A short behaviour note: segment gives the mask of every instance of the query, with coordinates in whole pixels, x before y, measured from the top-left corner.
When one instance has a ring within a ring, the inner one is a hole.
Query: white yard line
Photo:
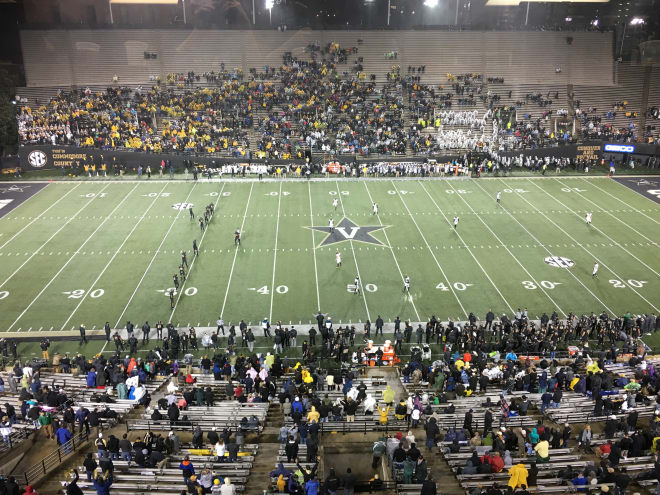
[[[632,209],[639,214],[643,216],[657,224],[660,225],[660,221],[653,218],[632,206],[606,190],[597,186],[594,181],[589,181],[583,178],[580,179],[591,185],[597,189],[623,204],[627,207]],[[642,197],[649,199],[644,196],[638,193],[634,190],[625,186],[617,181],[613,181],[617,184],[623,186],[627,190],[637,194]],[[609,213],[609,210],[605,210],[601,208],[601,210],[605,211]]]
[[[594,253],[586,249],[583,245],[546,215],[541,213],[545,218],[559,230],[572,240],[574,244],[584,250],[587,254],[598,262],[602,266],[613,274],[618,279],[648,304],[657,311],[660,311],[658,308],[657,308],[631,286],[625,283],[624,279],[617,274],[597,257]],[[535,209],[537,208],[531,203],[521,196],[527,203]],[[551,195],[541,188],[540,189],[551,197]],[[502,183],[507,184],[501,179],[500,179]],[[616,314],[613,311],[612,314]]]
[[[76,186],[72,188],[67,192],[40,214],[22,228],[0,246],[0,251],[15,238],[28,228],[35,222],[45,215],[50,209],[54,207],[69,194],[77,188],[81,184],[77,184]],[[38,191],[40,192],[46,189],[49,186],[47,186]],[[19,208],[27,202],[27,200],[20,204]],[[31,196],[29,199],[36,196],[38,192]]]
[[[486,271],[465,241],[464,241],[462,235],[458,233],[458,229],[454,229],[454,230],[472,258],[479,267],[495,290],[499,295],[512,313],[516,312],[504,296],[497,285]],[[490,232],[511,256],[530,277],[536,284],[536,281],[525,268],[497,236],[483,220],[480,215],[477,215],[470,204],[464,199],[462,194],[457,194],[454,196],[459,196],[476,216],[486,227]],[[441,214],[451,229],[452,224],[433,197],[426,188],[423,182],[419,182],[422,188],[431,201]],[[548,294],[545,294],[545,290],[542,292],[554,303]],[[455,191],[453,186],[448,182],[447,184]]]
[[[181,284],[174,307],[171,312],[168,323],[171,323],[173,319],[173,316],[177,308],[182,295],[184,292],[185,286],[191,275],[193,267],[198,256],[194,256],[188,270],[188,274],[185,280]],[[216,198],[214,205],[214,216],[219,200],[223,193],[227,182],[224,182],[222,187]],[[198,248],[200,251],[206,235],[209,229],[208,225],[202,234]]]
[[[84,205],[72,216],[40,246],[30,256],[0,285],[0,289],[10,280],[35,256],[61,231],[81,212],[87,208],[92,202],[100,196],[100,192],[104,191],[111,184],[107,184],[106,186],[101,189],[101,191],[93,197]]]
[[[130,196],[138,186],[137,183],[113,209],[87,238],[76,250],[61,268],[56,273],[27,306],[16,319],[6,330],[10,331],[32,306],[38,299],[59,276],[60,274],[78,254],[82,249],[106,223],[119,208]]]
[[[272,321],[273,313],[273,307],[275,288],[276,264],[277,259],[278,241],[279,223],[280,215],[280,211],[282,192],[282,182],[280,182],[280,187],[278,197],[278,204],[276,224],[275,243],[273,259],[272,281],[271,286],[270,308],[269,315],[269,321]]]
[[[453,285],[448,278],[423,233],[410,210],[404,200],[393,180],[390,181],[396,191],[398,196],[408,213],[408,215],[415,225],[427,248],[431,254],[442,275],[464,314],[467,319],[469,317],[463,305],[454,289]]]
[[[169,234],[183,210],[184,209],[179,209],[175,217],[167,231],[163,237],[158,247],[154,252],[154,254],[125,306],[113,328],[118,329],[121,321],[129,306],[147,274],[159,253]],[[198,182],[195,182],[191,188],[187,196],[184,201],[187,203],[195,188]]]
[[[647,264],[625,248],[622,244],[617,241],[613,239],[608,235],[597,227],[592,223],[590,227],[598,232],[620,248],[637,261],[660,278],[660,274]],[[540,189],[546,194],[565,207],[572,213],[583,221],[584,221],[584,217],[579,214],[563,203],[561,202],[555,197],[536,184],[534,183],[535,186]]]
[[[318,277],[317,260],[316,255],[315,232],[313,228],[310,228],[312,235],[312,249],[314,262],[315,278],[316,287],[317,303],[317,311],[320,312],[321,311],[320,298],[320,294]],[[314,227],[314,220],[312,204],[312,200],[311,185],[309,181],[308,182],[309,203],[310,209],[310,218],[311,222],[310,227]]]
[[[364,289],[364,285],[360,273],[358,265],[357,258],[354,248],[352,239],[349,239],[349,243],[351,248],[354,260],[357,276],[359,280],[360,287],[360,291],[362,296],[365,308],[367,315],[367,319],[371,320],[370,312],[368,306]],[[342,195],[340,190],[338,181],[335,181],[337,190],[337,196],[339,200],[342,210],[342,214],[345,218],[346,215],[343,203]]]
[[[656,247],[660,247],[658,243],[647,237],[626,222],[622,220],[607,210],[601,207],[596,203],[578,191],[573,191],[583,199],[595,206],[598,210],[603,212],[607,214],[634,232],[641,237],[645,239]],[[624,204],[638,213],[642,214],[640,211],[635,209],[631,206],[625,203]],[[557,179],[554,179],[562,185],[566,187],[566,185]]]
[[[551,256],[554,254],[516,218],[512,213],[503,206],[502,209],[533,239],[535,243],[544,249]],[[611,309],[596,295],[568,268],[564,266],[563,269],[568,273],[591,295],[606,309],[611,313],[613,313]],[[489,193],[476,181],[474,182],[487,194]],[[536,285],[543,290],[543,286],[535,281]],[[523,196],[516,192],[521,198],[527,202]],[[560,310],[566,317],[566,313],[560,309]],[[529,201],[530,206],[534,207]]]
[[[384,234],[386,241],[394,260],[396,266],[401,278],[402,284],[405,283],[405,278],[399,264],[393,248],[390,242],[386,231],[387,229],[383,228],[382,231]],[[415,312],[416,317],[418,322],[422,321],[411,294],[407,294],[407,299],[411,304]],[[366,182],[363,182],[371,203],[373,204],[374,202],[369,190]],[[380,217],[380,213],[376,215],[380,225],[382,226],[384,225]]]
[[[236,261],[238,252],[241,246],[236,246],[233,260],[227,285],[222,307],[220,313],[220,318],[223,318],[225,308],[232,279]],[[254,185],[252,181],[249,193],[240,229],[241,236],[243,234],[244,226],[247,214]]]
[[[87,291],[83,295],[74,309],[62,326],[60,330],[65,330],[66,326],[83,303],[89,294],[93,291],[95,286],[120,252],[125,244],[140,224],[167,186],[167,183],[160,191],[158,195],[155,197],[139,219],[134,225],[129,233],[124,238],[124,239],[120,245],[115,251],[102,270],[92,283]]]

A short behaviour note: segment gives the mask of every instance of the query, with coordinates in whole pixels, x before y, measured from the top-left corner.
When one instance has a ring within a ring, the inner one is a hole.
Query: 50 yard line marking
[[[225,308],[232,279],[238,252],[240,246],[235,246],[235,252],[232,264],[224,298],[222,307],[220,313],[220,317],[223,318]],[[242,221],[241,223],[240,232],[242,234],[246,218],[254,185],[252,181]]]
[[[177,213],[169,228],[163,237],[158,247],[155,251],[153,256],[146,268],[143,274],[120,315],[114,327],[115,329],[120,328],[119,325],[130,304],[141,285],[149,270],[159,253],[169,234],[183,210],[181,208]],[[198,183],[196,181],[193,185],[184,201],[187,202]]]
[[[7,329],[7,331],[11,331],[14,326],[24,315],[37,300],[56,279],[59,275],[69,264],[92,237],[96,234],[118,209],[129,197],[138,186],[140,184],[136,184],[124,197],[87,238],[76,250],[66,262],[34,298],[16,319]]]
[[[611,269],[593,254],[589,251],[578,241],[561,227],[539,210],[535,205],[531,203],[519,193],[515,193],[522,199],[537,211],[560,231],[570,239],[572,240],[574,244],[582,249],[591,257],[597,261],[606,269],[623,282],[623,279],[620,277]],[[660,311],[643,296],[636,291],[634,287],[626,284],[631,290],[657,311]],[[506,186],[509,187],[502,179],[498,179]],[[551,195],[541,188],[540,189],[551,197]],[[617,314],[612,311],[608,309],[612,314]]]
[[[188,270],[188,275],[181,285],[174,307],[171,312],[168,323],[172,323],[173,316],[177,308],[182,295],[184,292],[185,286],[190,277],[192,273],[192,269],[196,260],[198,256],[194,256]],[[216,198],[214,205],[213,215],[215,215],[215,211],[220,198],[221,197],[226,185],[224,181],[222,187]],[[198,250],[201,250],[204,239],[209,229],[209,226],[207,226],[202,235],[198,246]]]
[[[315,278],[316,285],[317,305],[317,309],[320,313],[321,310],[319,285],[318,278],[317,261],[316,254],[315,233],[314,229],[310,229],[312,233],[312,250],[314,262]],[[312,202],[311,185],[309,181],[307,182],[308,186],[309,199],[311,227],[314,225],[314,219],[312,206]]]
[[[382,229],[387,243],[394,260],[396,266],[401,278],[402,282],[405,282],[405,279],[395,254],[386,232],[386,229]],[[421,319],[413,299],[409,293],[407,298],[411,304],[415,312],[417,319],[417,321],[421,321]],[[363,182],[368,195],[373,207],[374,202],[366,182]],[[383,226],[383,224],[379,214],[376,215],[380,225]]]
[[[357,259],[354,248],[352,239],[349,239],[349,243],[352,251],[358,279],[359,279],[360,289],[367,314],[367,318],[371,321],[370,314],[364,290],[362,278],[360,274]],[[338,181],[335,181],[337,190],[337,193],[342,210],[342,214],[345,218],[345,211],[341,191],[340,192]]]
[[[463,305],[455,291],[453,285],[449,280],[444,271],[428,242],[403,198],[395,184],[394,180],[390,180],[392,185],[408,214],[408,215],[415,225],[427,248],[431,254],[435,262],[447,284],[459,305],[464,314],[467,320],[468,314]]]
[[[115,251],[100,273],[92,283],[89,288],[84,294],[72,312],[62,326],[60,330],[65,330],[66,326],[83,303],[87,297],[88,294],[92,292],[95,286],[119,253],[125,244],[140,224],[167,186],[167,183],[153,199],[151,203],[130,231],[124,238],[124,239],[120,245]]]
[[[0,247],[0,251],[16,237],[29,227],[35,222],[43,216],[52,208],[82,184],[83,183],[78,183],[40,214],[27,224],[4,243]],[[46,189],[49,186],[46,186],[38,191],[37,193],[31,196],[28,200],[36,196],[40,192]],[[27,200],[20,204],[19,208],[27,202]]]
[[[85,209],[96,199],[100,196],[100,193],[104,191],[111,184],[108,184],[101,189],[101,190],[84,205],[72,216],[40,246],[33,252],[31,256],[20,265],[0,286],[1,288],[10,280],[40,251],[44,247],[62,230],[75,218],[77,217],[79,213]]]
[[[282,192],[282,181],[280,181],[280,185],[278,197],[278,204],[276,226],[275,241],[272,276],[271,293],[270,304],[269,321],[272,321],[273,305],[275,288],[276,262],[277,258],[278,238],[280,211]]]
[[[457,194],[462,200],[481,222],[493,236],[530,278],[541,289],[544,294],[565,317],[567,315],[538,282],[518,259],[502,241],[499,237],[483,219],[480,215],[476,215],[473,208],[461,194]],[[493,282],[480,264],[475,257],[475,260],[479,265],[498,292],[503,297]],[[448,180],[448,185],[455,191],[453,186]],[[510,311],[514,312],[512,307]],[[431,198],[434,203],[436,202]]]

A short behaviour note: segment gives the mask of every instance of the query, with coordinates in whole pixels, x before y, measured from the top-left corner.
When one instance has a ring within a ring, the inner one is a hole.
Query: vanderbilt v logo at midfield
[[[383,243],[371,235],[371,232],[382,230],[388,226],[359,226],[347,218],[343,218],[334,228],[327,226],[319,226],[305,227],[328,234],[322,242],[317,247],[325,246],[351,240],[363,242],[378,245],[385,245]]]

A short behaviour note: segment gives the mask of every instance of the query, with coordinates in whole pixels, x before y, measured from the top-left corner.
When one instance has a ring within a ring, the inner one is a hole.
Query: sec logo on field
[[[47,162],[47,155],[43,152],[39,150],[35,150],[30,152],[28,156],[27,160],[30,166],[36,168],[41,168],[45,166]]]
[[[574,261],[568,258],[559,256],[550,256],[543,259],[547,264],[554,267],[565,268],[570,268],[575,265]]]
[[[176,203],[172,205],[172,208],[178,210],[185,210],[193,207],[194,205],[191,203],[184,202],[182,203]]]

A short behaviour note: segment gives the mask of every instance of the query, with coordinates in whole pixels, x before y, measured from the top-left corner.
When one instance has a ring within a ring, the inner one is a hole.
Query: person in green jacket
[[[415,483],[420,484],[424,482],[427,477],[428,473],[428,469],[426,461],[421,454],[416,464],[415,471]]]
[[[38,419],[40,425],[43,429],[46,434],[48,439],[54,439],[55,437],[53,432],[52,421],[52,415],[49,413],[42,410],[40,415]]]
[[[441,372],[440,372],[436,375],[435,380],[435,390],[438,392],[442,392],[445,380],[445,374]]]
[[[410,459],[408,457],[404,463],[403,473],[404,479],[404,484],[411,484],[414,476],[416,464]]]

